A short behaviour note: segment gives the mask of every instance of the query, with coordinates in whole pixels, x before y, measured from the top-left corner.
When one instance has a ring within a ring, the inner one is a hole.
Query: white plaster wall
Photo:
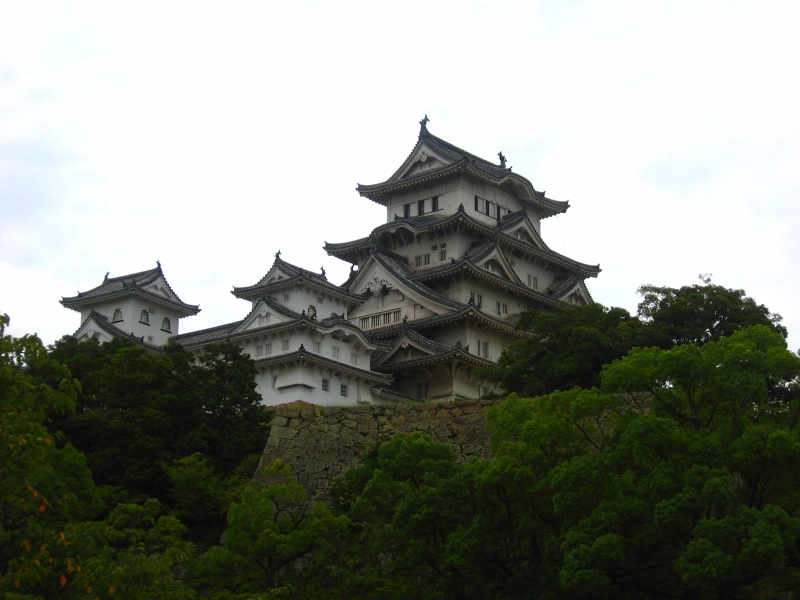
[[[358,377],[353,377],[339,373],[327,368],[314,365],[308,365],[302,369],[295,367],[275,365],[269,368],[260,370],[256,377],[257,391],[262,395],[262,405],[271,406],[301,400],[317,405],[330,406],[351,406],[360,402],[372,402],[371,382]],[[322,390],[322,378],[328,379],[329,383],[328,391]],[[341,384],[347,384],[347,396],[341,396]],[[273,377],[277,378],[275,382],[276,387],[273,388]]]

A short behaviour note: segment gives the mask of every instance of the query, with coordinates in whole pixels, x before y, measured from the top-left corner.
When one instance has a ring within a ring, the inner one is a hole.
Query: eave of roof
[[[283,363],[298,359],[302,359],[346,373],[381,383],[391,383],[393,376],[362,369],[309,352],[302,346],[296,351],[279,355],[257,359],[254,361],[257,367]]]
[[[408,328],[416,330],[437,326],[470,318],[477,319],[483,323],[518,337],[529,337],[531,333],[514,328],[514,323],[494,317],[482,311],[470,302],[461,309],[457,311],[392,325],[364,331],[367,336],[376,338],[393,337]]]
[[[375,369],[389,373],[407,369],[411,367],[417,367],[437,364],[448,361],[458,360],[476,366],[489,366],[493,364],[491,361],[475,356],[463,348],[459,348],[455,347],[450,350],[421,357],[416,357],[393,363],[383,364]]]
[[[463,304],[455,301],[432,289],[411,279],[406,272],[410,269],[388,256],[378,251],[371,256],[382,266],[406,286],[420,295],[443,306],[451,308],[461,308]]]
[[[79,311],[81,307],[95,304],[99,301],[103,301],[129,295],[132,293],[140,295],[149,300],[174,309],[186,316],[196,315],[200,310],[199,305],[191,305],[182,301],[175,292],[164,275],[160,264],[154,269],[112,278],[106,278],[100,285],[85,292],[80,292],[74,297],[62,297],[61,304],[68,308]],[[158,295],[142,288],[159,278],[161,277],[171,293],[175,295],[176,300]]]
[[[324,285],[315,279],[310,279],[303,275],[299,275],[291,278],[278,280],[263,284],[257,284],[253,286],[239,288],[235,287],[231,292],[236,298],[251,300],[274,291],[283,289],[293,286],[306,286],[347,301],[353,304],[358,304],[364,301],[363,297],[349,292],[334,284],[327,282]]]
[[[514,182],[529,190],[530,197],[522,199],[534,204],[548,216],[563,213],[569,208],[569,203],[550,199],[542,192],[537,192],[529,180],[512,172],[510,168],[503,168],[464,150],[431,134],[423,126],[418,141],[401,166],[388,180],[377,184],[364,185],[358,184],[357,191],[361,194],[380,204],[386,205],[388,194],[396,190],[460,172],[468,172],[473,175],[499,185],[508,182]],[[400,178],[401,171],[408,166],[408,161],[423,143],[427,145],[435,152],[453,163],[406,178]]]
[[[127,335],[124,332],[108,322],[107,317],[95,311],[91,311],[87,317],[75,333],[75,335],[91,320],[101,329],[110,335],[118,338],[130,341],[145,348],[149,351],[159,353],[163,351],[161,347],[144,341],[144,337],[138,338],[131,334]]]
[[[392,222],[381,225],[374,229],[370,236],[349,242],[337,243],[325,243],[324,249],[330,255],[346,260],[347,255],[368,249],[386,231],[400,227],[404,227],[417,234],[449,226],[456,222],[465,224],[489,237],[496,235],[503,244],[533,255],[569,270],[578,270],[586,277],[596,277],[601,270],[599,265],[591,265],[579,262],[562,255],[547,247],[539,248],[532,244],[516,238],[504,231],[518,224],[527,217],[523,209],[507,216],[496,226],[490,226],[469,215],[461,206],[457,211],[449,215],[426,215],[422,217],[397,218]],[[388,252],[384,249],[379,248],[382,253]]]

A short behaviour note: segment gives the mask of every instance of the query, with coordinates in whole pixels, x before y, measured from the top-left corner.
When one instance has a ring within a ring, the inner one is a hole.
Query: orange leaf
[[[45,440],[44,440],[47,446],[50,446],[52,442],[51,441],[49,438],[45,438]]]
[[[31,547],[30,540],[24,540],[22,544],[22,545],[26,550],[30,552],[31,551]]]
[[[86,589],[86,592],[90,594],[92,592],[93,588],[92,586],[88,586]]]
[[[12,443],[9,443],[9,447],[11,451],[12,450],[13,452],[14,446]]]
[[[111,585],[109,589],[109,594],[112,595],[115,593],[115,586]]]
[[[60,579],[60,583],[61,587],[64,587],[67,583],[67,577],[63,575],[61,575]]]
[[[14,582],[14,587],[19,589],[20,583],[18,579],[15,579]]]
[[[39,506],[39,510],[40,512],[44,512],[45,510],[45,506],[44,504]]]
[[[39,491],[35,490],[33,492],[33,498],[38,497],[38,492]]]

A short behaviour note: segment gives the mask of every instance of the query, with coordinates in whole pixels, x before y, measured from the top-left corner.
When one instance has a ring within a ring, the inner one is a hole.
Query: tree
[[[266,442],[269,413],[260,406],[260,397],[255,390],[255,369],[251,359],[235,346],[226,343],[209,346],[198,360],[176,344],[167,345],[163,354],[155,354],[125,341],[100,345],[93,341],[76,343],[70,338],[62,338],[51,350],[51,355],[60,357],[82,373],[83,393],[78,397],[76,412],[64,416],[53,415],[53,430],[62,430],[67,440],[86,455],[97,485],[124,489],[130,498],[153,497],[170,504],[170,481],[163,466],[195,453],[204,454],[216,475],[226,480],[244,462],[254,467],[251,456],[261,453]],[[42,369],[37,372],[43,380],[50,376]],[[213,522],[218,516],[213,514],[208,521]]]
[[[797,432],[800,359],[787,350],[782,336],[761,325],[701,346],[685,345],[663,350],[652,348],[637,349],[602,370],[603,391],[574,390],[532,399],[511,398],[490,412],[494,452],[531,470],[536,481],[528,518],[553,538],[546,545],[559,550],[559,583],[564,592],[578,598],[778,597],[800,590],[800,440]],[[792,393],[775,398],[772,390],[788,388]]]
[[[742,290],[736,290],[710,284],[710,278],[704,278],[704,285],[684,286],[680,288],[659,287],[651,285],[640,286],[638,293],[644,297],[638,307],[638,315],[647,325],[642,345],[657,346],[665,349],[676,345],[687,344],[701,345],[709,341],[715,341],[753,325],[764,325],[786,338],[788,333],[779,314],[770,312],[763,304],[759,305]]]
[[[292,479],[291,469],[279,460],[264,471],[264,479],[267,483],[265,487],[251,486],[245,488],[238,503],[231,506],[227,515],[227,529],[221,546],[213,546],[203,556],[196,574],[200,581],[220,591],[220,595],[211,594],[212,598],[253,598],[260,594],[271,597],[287,594],[292,590],[291,580],[295,578],[295,567],[302,562],[306,564],[335,537],[345,532],[348,521],[344,516],[335,517],[321,502],[308,507],[306,490]]]
[[[607,308],[597,304],[587,306],[571,307],[564,312],[548,313],[531,310],[525,311],[517,324],[517,328],[534,332],[532,338],[516,341],[503,351],[497,363],[483,370],[483,375],[499,382],[504,390],[527,396],[534,396],[570,389],[576,386],[588,388],[599,385],[599,376],[602,366],[625,355],[637,342],[641,335],[642,323],[622,308]]]

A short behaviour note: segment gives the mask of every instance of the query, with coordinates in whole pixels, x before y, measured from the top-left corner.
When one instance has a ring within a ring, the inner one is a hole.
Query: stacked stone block
[[[485,428],[486,413],[495,402],[480,400],[463,400],[451,402],[432,404],[362,405],[346,407],[322,407],[300,402],[277,406],[265,450],[259,465],[259,472],[278,458],[291,466],[296,477],[314,499],[327,499],[330,480],[358,465],[362,452],[380,439],[390,437],[398,432],[423,431],[437,441],[450,444],[459,463],[474,456],[489,457],[489,433]]]

